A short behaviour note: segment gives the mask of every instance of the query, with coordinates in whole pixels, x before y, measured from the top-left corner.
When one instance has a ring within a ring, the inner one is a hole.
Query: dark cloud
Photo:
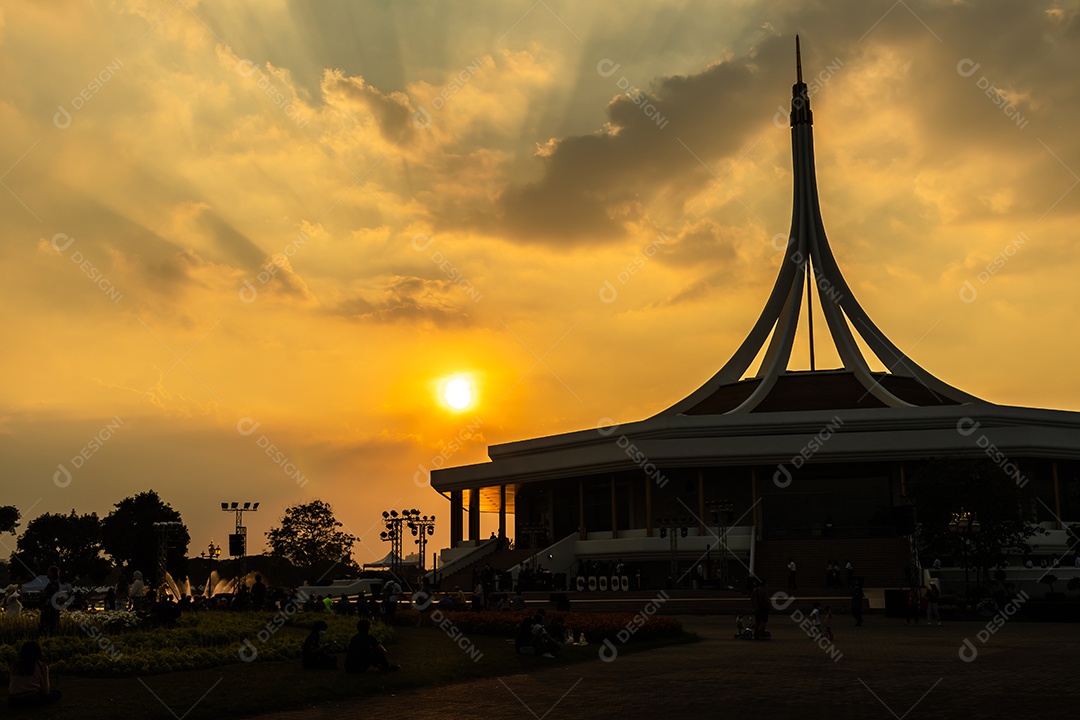
[[[471,320],[467,305],[473,304],[467,296],[467,292],[448,279],[433,280],[412,276],[391,276],[379,288],[347,299],[330,310],[331,314],[343,316],[355,320],[381,323],[412,322],[441,326],[470,324]]]
[[[717,183],[725,171],[724,161],[738,159],[764,130],[777,131],[771,121],[777,104],[783,104],[793,73],[793,49],[789,38],[769,38],[750,56],[721,61],[695,74],[665,77],[640,90],[635,82],[647,80],[626,77],[623,67],[612,62],[598,64],[597,73],[606,76],[615,95],[607,107],[608,123],[598,132],[550,140],[537,155],[543,166],[543,178],[531,184],[506,187],[490,216],[473,214],[463,223],[515,239],[562,245],[585,241],[595,242],[614,241],[627,236],[627,224],[659,209],[649,206],[660,198],[677,198],[669,209],[679,215],[684,200]],[[442,219],[445,224],[455,224],[449,213]]]
[[[409,129],[408,121],[412,112],[408,99],[403,93],[397,92],[383,93],[365,82],[364,78],[360,76],[347,77],[339,69],[325,72],[323,90],[328,97],[337,95],[353,106],[371,115],[385,140],[395,141]]]

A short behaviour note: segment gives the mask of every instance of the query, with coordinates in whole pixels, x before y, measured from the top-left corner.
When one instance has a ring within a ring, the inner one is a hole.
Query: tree
[[[15,506],[0,506],[0,532],[9,532],[14,534],[15,530],[19,523],[20,517],[20,512]]]
[[[98,585],[110,571],[110,563],[102,556],[101,531],[101,522],[96,514],[78,516],[73,509],[69,515],[46,513],[29,522],[25,530],[18,540],[16,552],[12,557],[12,569],[16,575],[31,578],[44,573],[50,565],[59,566],[64,581],[87,585]]]
[[[116,563],[129,572],[140,570],[146,579],[156,584],[164,579],[157,578],[158,536],[153,523],[166,521],[181,522],[181,515],[168,504],[161,500],[156,491],[150,490],[122,500],[114,505],[115,509],[101,522],[104,549]],[[172,534],[166,569],[175,578],[186,578],[186,559],[190,536],[186,526]]]
[[[352,546],[358,539],[351,534],[336,528],[344,527],[334,516],[331,506],[324,501],[315,500],[309,503],[296,505],[286,508],[280,526],[272,529],[266,533],[271,549],[270,555],[287,559],[296,566],[308,572],[314,572],[318,567],[326,565],[331,567],[345,559],[351,563]]]
[[[966,554],[969,566],[975,568],[976,585],[981,577],[989,577],[989,569],[1004,564],[1008,555],[1030,551],[1029,541],[1034,535],[1046,533],[1038,524],[1025,519],[1022,509],[1031,507],[1032,499],[1030,490],[1019,485],[1014,477],[989,460],[932,459],[916,472],[908,486],[916,501],[918,546],[925,552],[934,555],[944,554],[959,558]],[[953,532],[949,527],[954,514],[962,511],[971,513],[979,522],[979,531],[976,535]]]

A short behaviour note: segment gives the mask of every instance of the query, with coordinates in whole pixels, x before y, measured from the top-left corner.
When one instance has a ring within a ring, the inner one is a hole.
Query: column
[[[697,511],[699,522],[699,536],[703,536],[706,534],[705,511],[704,486],[703,470],[698,470],[698,511]]]
[[[473,541],[480,541],[480,488],[471,488],[469,491],[469,499],[468,522],[469,539]]]
[[[578,492],[579,496],[578,500],[579,504],[579,540],[587,540],[587,530],[585,520],[585,504],[584,500],[585,496],[584,489],[584,478],[579,478],[579,483]]]
[[[646,537],[653,537],[652,489],[652,478],[645,474],[645,517]]]
[[[450,501],[451,505],[450,514],[450,548],[457,547],[463,541],[463,499],[461,490],[451,490],[450,495]]]
[[[753,510],[752,515],[754,521],[756,540],[761,540],[763,537],[763,514],[759,498],[756,472],[756,468],[751,467],[751,486],[752,498],[751,496]]]
[[[614,474],[610,476],[610,491],[611,513],[611,535],[612,539],[618,539],[617,509],[617,504],[615,478]]]
[[[505,540],[507,536],[506,527],[506,485],[501,483],[500,487],[499,526],[498,535],[505,547]]]
[[[1055,526],[1058,530],[1062,529],[1061,516],[1062,511],[1061,504],[1061,497],[1059,475],[1058,463],[1055,459],[1052,463],[1052,475],[1054,491],[1055,505]],[[1018,481],[1021,476],[1018,465],[1017,474]]]

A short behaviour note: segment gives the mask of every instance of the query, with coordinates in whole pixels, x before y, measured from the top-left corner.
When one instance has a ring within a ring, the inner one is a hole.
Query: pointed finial
[[[802,77],[801,56],[799,35],[796,35],[796,49],[797,71],[797,83],[803,83]]]

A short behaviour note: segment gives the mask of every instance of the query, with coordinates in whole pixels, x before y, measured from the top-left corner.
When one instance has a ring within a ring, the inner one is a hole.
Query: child
[[[814,602],[813,607],[810,613],[809,617],[811,621],[813,630],[809,635],[812,640],[815,640],[822,635],[821,628],[821,621],[820,602]]]
[[[830,605],[826,605],[823,610],[823,621],[825,637],[831,642],[833,641],[832,620],[832,613]]]

